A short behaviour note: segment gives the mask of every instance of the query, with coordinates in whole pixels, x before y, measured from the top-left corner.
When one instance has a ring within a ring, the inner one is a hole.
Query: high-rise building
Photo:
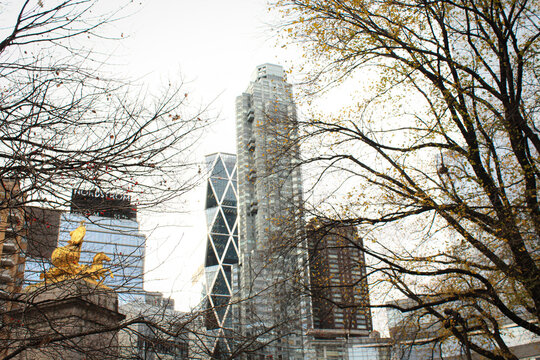
[[[309,259],[310,284],[313,318],[313,328],[307,332],[314,337],[312,345],[317,358],[332,359],[339,360],[347,357],[347,345],[353,337],[368,337],[372,329],[372,323],[369,302],[369,295],[364,254],[361,250],[363,244],[354,226],[315,218],[308,222],[306,234],[308,243]]]
[[[309,252],[310,276],[312,296],[313,324],[314,328],[311,332],[314,336],[322,338],[329,338],[359,336],[368,336],[372,330],[372,322],[369,304],[369,294],[364,253],[362,252],[363,244],[362,240],[358,235],[356,227],[351,225],[325,222],[324,220],[312,219],[307,226],[307,235]]]
[[[27,234],[27,240],[28,244],[26,254],[28,261],[37,261],[46,262],[50,261],[52,254],[58,243],[61,215],[63,211],[45,208],[29,206],[25,208],[25,215]]]
[[[160,292],[146,292],[144,299],[138,299],[134,302],[126,303],[120,306],[120,312],[124,314],[128,321],[137,318],[144,318],[145,322],[135,323],[121,330],[118,335],[119,351],[119,359],[171,360],[193,359],[194,357],[188,355],[189,333],[183,326],[190,320],[185,314],[174,309],[174,300],[164,297]]]
[[[370,337],[360,337],[350,338],[346,345],[347,355],[338,359],[342,359],[345,358],[349,360],[392,360],[390,359],[415,360],[411,358],[392,356],[392,349],[394,345],[393,339],[389,338],[381,338],[379,332],[375,331],[370,334]],[[430,357],[425,357],[424,359],[433,359]]]
[[[139,231],[139,225],[136,218],[137,211],[135,207],[131,205],[129,196],[104,193],[94,190],[74,190],[72,196],[72,206],[70,212],[61,212],[58,236],[58,242],[52,247],[48,245],[42,248],[43,256],[29,256],[26,261],[25,280],[29,284],[39,281],[40,274],[51,268],[49,253],[57,246],[65,246],[70,238],[69,233],[78,227],[81,221],[85,221],[86,233],[81,250],[80,264],[91,264],[94,256],[99,252],[103,252],[112,259],[106,266],[112,270],[114,278],[108,277],[104,282],[118,293],[120,302],[125,302],[144,297],[143,284],[144,263],[146,236]]]
[[[0,291],[9,294],[21,292],[25,262],[24,253],[26,251],[27,243],[25,230],[24,207],[24,196],[21,192],[18,181],[10,179],[1,179],[0,184]],[[0,299],[0,310],[9,310],[13,304]]]
[[[299,155],[298,147],[294,140],[297,136],[296,108],[292,98],[291,85],[287,83],[283,67],[271,64],[264,64],[257,67],[246,91],[236,99],[237,145],[238,167],[240,260],[239,275],[240,286],[239,291],[240,302],[237,327],[245,337],[254,339],[254,358],[304,359],[307,344],[305,332],[309,326],[309,302],[295,291],[309,278],[303,272],[304,262],[307,258],[307,249],[299,239],[303,239],[301,173],[298,165]]]
[[[237,180],[236,155],[221,153],[206,155],[207,170],[209,174],[207,188],[205,208],[208,232],[205,265],[206,286],[205,293],[205,327],[210,333],[209,340],[209,346],[213,359],[219,359],[231,353],[232,341],[231,331],[232,327],[232,311],[230,303],[235,287],[234,280],[237,276],[238,252],[237,205]]]

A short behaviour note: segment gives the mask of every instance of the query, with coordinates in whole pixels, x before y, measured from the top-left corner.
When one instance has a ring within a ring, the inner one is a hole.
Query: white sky
[[[214,0],[180,1],[152,0],[141,6],[136,14],[114,25],[117,36],[123,34],[124,40],[117,43],[112,61],[118,63],[127,77],[142,78],[143,83],[158,92],[161,83],[187,81],[191,99],[204,104],[212,103],[210,115],[218,119],[199,148],[197,156],[201,162],[205,154],[216,152],[226,152],[235,153],[235,98],[246,89],[252,72],[257,65],[267,62],[277,63],[286,66],[292,61],[286,50],[278,46],[269,25],[276,13],[270,14],[265,0]],[[200,300],[201,289],[192,287],[191,276],[203,262],[206,243],[203,205],[204,185],[184,199],[186,214],[176,214],[165,216],[140,216],[143,230],[148,234],[145,283],[147,290],[163,292],[176,300],[176,308],[183,311]]]

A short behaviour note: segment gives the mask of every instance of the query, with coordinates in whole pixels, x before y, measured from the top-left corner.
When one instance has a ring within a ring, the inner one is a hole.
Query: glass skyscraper
[[[146,238],[139,230],[139,225],[136,219],[136,209],[129,204],[129,197],[110,194],[101,194],[95,191],[81,191],[74,191],[72,199],[73,204],[71,212],[61,212],[60,217],[57,244],[50,242],[46,245],[47,249],[41,244],[41,254],[28,254],[26,261],[25,280],[28,285],[39,281],[40,274],[51,268],[50,255],[56,246],[65,246],[70,238],[69,233],[77,228],[81,221],[85,221],[86,233],[81,249],[80,264],[91,265],[94,256],[99,252],[103,252],[112,259],[109,263],[105,263],[104,267],[111,269],[115,278],[107,277],[103,283],[118,293],[121,303],[144,298],[143,281]],[[28,241],[41,241],[40,237],[36,236]]]
[[[59,246],[64,246],[70,238],[69,233],[77,227],[81,221],[85,220],[86,233],[81,250],[80,264],[91,264],[94,256],[99,252],[103,252],[111,258],[111,262],[103,264],[105,268],[110,268],[115,278],[108,277],[104,280],[104,284],[112,288],[118,293],[120,301],[130,301],[144,298],[143,285],[144,264],[146,237],[139,232],[138,222],[133,219],[117,219],[95,216],[86,217],[80,214],[70,213],[64,213],[61,217],[59,239]]]
[[[236,99],[237,150],[238,164],[240,263],[239,271],[240,293],[238,328],[246,338],[254,338],[254,358],[304,359],[307,352],[306,329],[313,327],[310,323],[310,302],[296,291],[304,287],[309,277],[305,268],[308,250],[303,241],[302,192],[298,145],[295,141],[297,134],[296,109],[292,97],[292,87],[286,81],[284,70],[280,65],[264,64],[257,67],[247,90]]]
[[[230,302],[235,287],[234,282],[238,260],[237,192],[236,155],[221,153],[206,155],[207,170],[209,174],[207,189],[205,209],[207,220],[208,236],[205,262],[206,294],[205,327],[210,333],[209,340],[213,359],[219,359],[231,353],[232,337],[230,333],[232,326],[232,310]]]

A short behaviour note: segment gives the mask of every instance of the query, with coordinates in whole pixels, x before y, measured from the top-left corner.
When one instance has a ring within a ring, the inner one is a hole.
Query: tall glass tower
[[[107,263],[106,267],[110,268],[115,278],[108,277],[104,281],[105,285],[109,286],[118,294],[120,302],[130,302],[137,299],[144,300],[143,282],[144,278],[144,264],[146,241],[146,236],[139,231],[139,225],[136,219],[116,219],[100,216],[86,216],[75,213],[64,213],[61,217],[58,246],[65,246],[70,238],[69,233],[78,227],[81,221],[85,221],[86,233],[81,251],[80,264],[91,264],[94,256],[99,252],[103,252],[111,258],[111,262]]]
[[[255,338],[253,353],[260,357],[279,359],[305,359],[307,345],[305,332],[310,326],[310,302],[300,296],[297,290],[305,285],[309,275],[304,271],[308,248],[303,244],[302,197],[301,175],[299,166],[299,150],[295,140],[297,136],[296,108],[292,98],[292,87],[287,83],[283,68],[278,65],[264,64],[257,67],[247,89],[236,101],[237,146],[238,164],[240,261],[239,274],[241,300],[239,316],[239,329],[246,338]]]
[[[81,250],[80,263],[87,265],[91,264],[94,256],[99,252],[103,252],[111,258],[111,262],[107,263],[106,267],[111,269],[114,278],[109,277],[104,280],[105,284],[117,292],[122,303],[144,298],[143,283],[146,236],[140,232],[136,206],[131,204],[130,196],[107,193],[102,193],[96,190],[73,190],[71,211],[57,214],[59,225],[51,220],[52,214],[48,215],[45,219],[35,218],[37,222],[48,219],[51,223],[51,227],[55,228],[56,234],[37,233],[43,226],[37,228],[29,239],[30,249],[38,247],[26,257],[25,281],[30,284],[40,281],[40,275],[50,268],[50,255],[56,246],[65,246],[70,239],[70,232],[76,229],[81,221],[85,221],[86,233]],[[42,214],[51,213],[51,210],[42,210]],[[32,214],[39,214],[35,209]]]
[[[205,263],[206,287],[206,298],[205,327],[210,333],[210,347],[213,359],[225,358],[231,353],[232,341],[231,331],[232,325],[232,312],[230,301],[235,287],[234,282],[238,260],[237,192],[237,182],[236,155],[221,153],[206,155],[207,170],[209,174],[205,208],[207,219],[208,236]]]

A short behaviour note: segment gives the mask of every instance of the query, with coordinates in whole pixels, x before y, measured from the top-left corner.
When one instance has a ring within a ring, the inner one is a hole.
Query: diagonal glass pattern
[[[221,259],[223,256],[229,237],[228,235],[222,235],[212,234],[211,237],[212,238],[215,249],[216,249],[218,258]]]
[[[207,245],[206,256],[205,267],[213,266],[218,264],[219,262],[211,243],[211,241],[208,241]]]
[[[207,329],[214,329],[219,328],[219,325],[218,320],[214,311],[213,310],[213,306],[210,302],[208,298],[207,298],[206,302],[206,306],[204,320],[205,318],[205,325]]]
[[[237,203],[236,196],[236,195],[233,189],[232,185],[229,185],[226,192],[224,197],[222,201],[222,205],[227,206],[236,206],[236,201]]]
[[[215,195],[209,182],[207,186],[207,190],[206,195],[207,193],[205,208],[207,209],[215,207],[218,205]]]
[[[230,283],[231,285],[232,270],[232,266],[230,265],[223,265],[223,271],[225,275],[226,279],[229,285]]]
[[[220,210],[217,215],[211,230],[212,233],[217,234],[227,234],[229,233],[222,214]]]
[[[228,296],[220,296],[212,295],[212,299],[216,313],[217,313],[219,321],[222,322],[224,319],[225,312],[226,312],[230,297]]]
[[[215,277],[220,268],[219,266],[207,266],[205,269],[206,287],[207,293],[210,293],[210,287],[213,283]]]
[[[223,178],[228,178],[227,174],[223,165],[221,158],[218,157],[218,158],[214,166],[214,168],[211,175],[212,178],[218,177]]]
[[[223,159],[228,172],[228,174],[232,174],[234,170],[236,163],[236,157],[230,156],[223,156]]]
[[[210,181],[215,192],[216,196],[216,197],[220,203],[225,191],[225,189],[229,181],[225,179],[221,179],[211,178]]]
[[[228,353],[228,351],[223,339],[218,339],[212,354],[212,359],[223,359],[228,358],[227,351]]]
[[[207,191],[205,208],[208,231],[208,240],[205,262],[206,293],[207,311],[205,315],[205,324],[210,332],[212,338],[217,340],[208,345],[217,358],[228,358],[230,354],[230,339],[224,335],[224,327],[232,327],[230,304],[231,290],[236,286],[232,282],[232,266],[238,263],[238,251],[232,241],[237,241],[237,182],[236,155],[218,153],[206,157],[206,162],[210,176],[207,181]],[[236,238],[232,237],[234,232]]]
[[[223,295],[231,295],[227,285],[227,283],[224,276],[222,271],[219,271],[212,289],[212,294]],[[230,280],[230,275],[229,278]]]
[[[238,263],[238,256],[233,244],[232,241],[229,244],[225,257],[224,257],[222,262],[225,264],[234,264]]]
[[[207,209],[206,208],[207,226],[210,228],[214,221],[215,216],[219,208],[218,207],[215,207]]]
[[[237,212],[236,208],[230,207],[222,207],[226,220],[227,220],[228,228],[232,230],[237,218]],[[229,231],[226,233],[230,233]]]
[[[233,181],[235,180],[231,181],[232,186],[234,191],[237,197],[238,191],[237,181]]]

